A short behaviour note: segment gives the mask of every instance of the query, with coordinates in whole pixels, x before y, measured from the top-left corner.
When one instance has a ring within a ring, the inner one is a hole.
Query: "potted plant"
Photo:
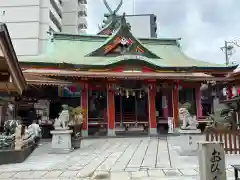
[[[73,134],[71,139],[72,143],[72,147],[75,149],[80,148],[81,141],[82,139],[81,134],[83,118],[83,109],[79,106],[75,108],[70,107],[69,109],[70,117],[69,127],[73,130]]]

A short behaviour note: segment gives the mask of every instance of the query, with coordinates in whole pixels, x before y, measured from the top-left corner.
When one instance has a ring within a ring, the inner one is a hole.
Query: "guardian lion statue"
[[[70,118],[68,107],[67,105],[62,105],[63,109],[59,115],[59,117],[55,119],[55,121],[54,125],[55,129],[59,129],[60,128],[64,129],[68,129],[69,118]]]
[[[197,122],[196,118],[192,117],[189,112],[186,108],[180,108],[179,111],[179,117],[180,119],[183,123],[181,127],[181,129],[192,130],[196,130],[198,125],[198,120]]]

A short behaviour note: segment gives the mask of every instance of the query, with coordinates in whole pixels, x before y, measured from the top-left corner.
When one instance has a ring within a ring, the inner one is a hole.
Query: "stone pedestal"
[[[204,141],[205,140],[205,136],[200,133],[202,132],[198,129],[194,130],[185,130],[179,129],[178,132],[180,134],[180,138],[179,142],[181,147],[179,154],[183,156],[193,156],[197,155],[198,144],[196,144],[200,141]]]
[[[109,137],[114,136],[116,136],[115,129],[114,127],[114,129],[110,129],[108,128],[107,136],[111,136]]]
[[[219,142],[208,142],[204,141],[206,142],[199,142],[198,145],[198,152],[199,168],[200,180],[226,180],[226,171],[225,158],[225,154],[223,146],[223,143]]]
[[[157,136],[158,135],[157,130],[157,128],[149,128],[149,136]]]
[[[52,152],[55,153],[68,153],[72,151],[71,137],[71,133],[73,133],[73,131],[68,129],[56,129],[52,131],[51,130],[52,138]]]

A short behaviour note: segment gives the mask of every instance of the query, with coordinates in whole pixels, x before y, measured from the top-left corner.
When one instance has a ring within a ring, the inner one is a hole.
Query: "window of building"
[[[87,15],[86,11],[79,11],[78,14],[79,17],[86,17]]]
[[[81,4],[87,4],[87,0],[78,0],[78,3]]]
[[[78,28],[81,29],[87,29],[87,25],[82,23],[78,25]]]

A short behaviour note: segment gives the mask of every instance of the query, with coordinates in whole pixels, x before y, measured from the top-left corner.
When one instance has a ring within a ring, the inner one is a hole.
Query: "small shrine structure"
[[[146,131],[151,135],[157,134],[157,125],[167,123],[167,118],[172,116],[174,129],[179,127],[179,100],[187,101],[189,92],[191,95],[193,110],[197,118],[202,117],[202,110],[200,88],[202,83],[227,81],[226,75],[236,69],[237,65],[228,66],[219,64],[210,63],[194,59],[189,57],[184,54],[179,43],[180,38],[137,38],[131,32],[131,25],[126,22],[125,14],[118,16],[117,12],[121,6],[121,3],[113,12],[105,0],[105,3],[110,13],[102,29],[97,35],[83,34],[78,35],[74,34],[58,33],[53,33],[49,45],[48,53],[34,58],[30,58],[22,60],[21,64],[25,74],[29,73],[36,76],[42,76],[73,82],[71,86],[80,87],[80,96],[79,101],[83,109],[88,112],[94,109],[91,105],[91,99],[88,94],[93,91],[101,91],[106,97],[106,106],[104,109],[105,114],[98,120],[91,119],[89,113],[85,113],[83,120],[83,135],[87,136],[90,125],[97,123],[101,124],[101,128],[106,127],[108,136],[114,136],[119,127],[124,127],[125,129],[143,126]]]

